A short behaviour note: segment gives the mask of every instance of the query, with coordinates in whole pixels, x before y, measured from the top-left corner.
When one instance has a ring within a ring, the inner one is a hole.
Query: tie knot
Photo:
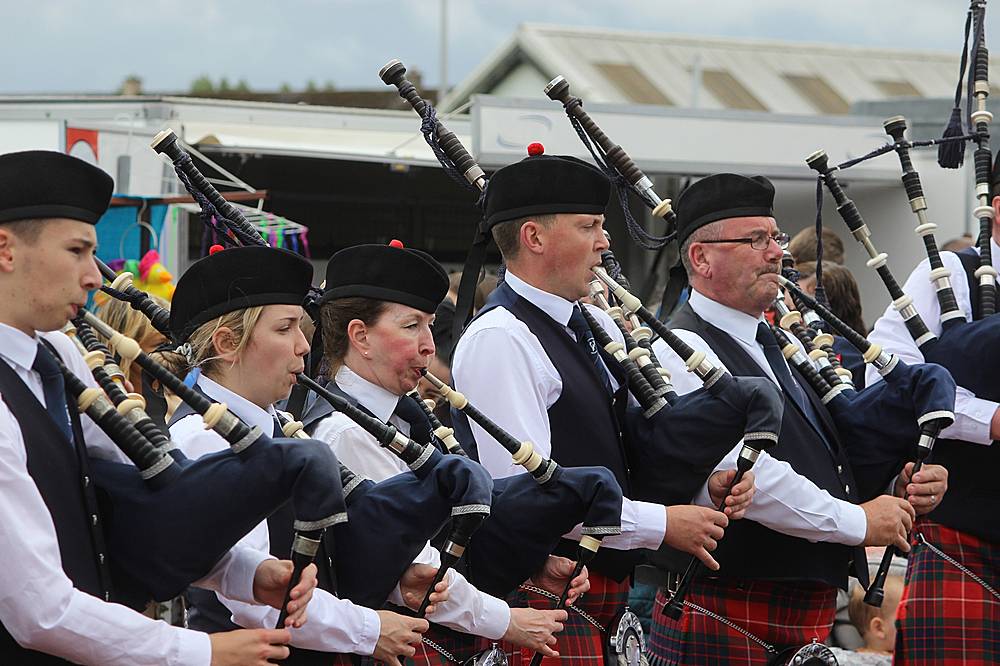
[[[37,347],[35,359],[31,368],[44,377],[57,377],[62,375],[58,364],[52,353],[40,342]]]
[[[584,334],[590,334],[591,335],[589,326],[581,310],[581,306],[575,303],[567,326],[577,335],[578,341],[582,336]]]
[[[760,322],[758,325],[756,335],[756,341],[763,347],[778,347],[777,341],[767,322]]]

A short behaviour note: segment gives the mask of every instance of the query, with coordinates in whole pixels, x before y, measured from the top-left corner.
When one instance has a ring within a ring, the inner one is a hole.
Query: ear
[[[351,346],[361,353],[361,355],[367,357],[370,353],[372,345],[368,335],[367,326],[361,319],[352,319],[347,326],[347,336]]]
[[[213,333],[211,339],[215,353],[223,359],[231,362],[235,362],[235,355],[237,347],[237,340],[233,331],[228,327],[219,327]]]
[[[992,232],[994,239],[1000,239],[1000,196],[993,196],[991,203],[994,213],[994,218]],[[978,233],[973,235],[978,237]]]
[[[881,617],[877,616],[871,620],[868,631],[880,639],[886,639],[885,622]]]
[[[520,226],[519,237],[521,247],[533,254],[541,254],[544,248],[545,234],[545,227],[532,219],[530,219]]]
[[[712,278],[712,270],[705,244],[694,242],[688,247],[688,258],[692,269],[693,275],[688,277],[691,278],[696,276],[701,278],[708,279]]]
[[[11,230],[0,224],[0,272],[9,273],[13,271],[14,267],[14,248],[16,244],[16,237]]]

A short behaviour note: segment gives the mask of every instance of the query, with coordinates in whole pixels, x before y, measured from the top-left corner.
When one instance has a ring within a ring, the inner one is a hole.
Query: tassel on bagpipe
[[[191,583],[203,577],[235,543],[280,506],[291,499],[295,512],[296,549],[292,554],[297,574],[306,566],[324,529],[347,519],[336,458],[324,443],[273,439],[242,422],[224,407],[185,385],[182,380],[144,353],[135,341],[120,334],[91,313],[82,310],[82,320],[107,339],[125,363],[133,361],[179,397],[231,444],[229,450],[190,461],[176,450],[149,448],[174,463],[166,468],[177,471],[160,488],[143,483],[141,475],[146,466],[139,464],[139,475],[129,466],[101,460],[90,461],[95,482],[109,494],[113,509],[108,520],[113,570],[126,581],[131,603],[142,605],[150,598],[160,601],[176,596]],[[110,435],[124,425],[138,433],[105,399],[87,407],[101,410],[99,424],[112,423]],[[176,520],[178,510],[188,518],[182,524]],[[299,582],[294,572],[289,591]]]
[[[490,513],[493,481],[487,471],[476,462],[461,456],[446,456],[430,445],[420,445],[398,431],[395,427],[370,416],[344,398],[300,373],[297,380],[328,402],[337,411],[342,413],[363,428],[382,446],[405,462],[418,478],[434,475],[442,489],[447,489],[449,499],[452,503],[450,532],[442,549],[441,564],[418,611],[422,616],[430,602],[431,591],[444,577],[448,569],[454,567],[463,556],[473,535]]]
[[[655,317],[637,298],[599,267],[594,267],[594,273],[610,290],[628,312],[636,315],[656,333],[684,362],[688,371],[696,373],[703,383],[703,388],[679,398],[664,412],[663,429],[655,438],[642,438],[645,446],[633,446],[630,459],[644,461],[632,465],[637,498],[664,501],[657,493],[647,497],[644,487],[655,488],[659,482],[652,478],[653,470],[667,468],[678,474],[673,465],[665,465],[665,456],[659,448],[671,434],[679,444],[690,441],[699,442],[699,451],[684,451],[682,464],[700,461],[693,476],[702,484],[719,461],[742,439],[736,474],[730,487],[738,483],[764,450],[777,443],[783,411],[781,394],[771,381],[760,378],[734,377],[722,368],[711,363],[704,352],[695,350]],[[684,598],[691,583],[703,568],[700,561],[692,557],[677,589],[663,610],[672,618],[679,619],[683,611]],[[667,504],[691,500],[674,498]]]
[[[865,466],[896,470],[899,460],[914,459],[914,475],[929,458],[940,431],[954,422],[955,382],[943,367],[933,364],[907,365],[858,333],[788,280],[782,278],[783,285],[797,295],[861,352],[866,363],[871,363],[883,377],[883,381],[859,391],[847,389],[833,397],[827,405],[837,422],[842,441],[847,442],[858,482],[864,484]],[[891,545],[886,551],[878,571],[866,593],[865,602],[880,607],[884,594],[884,585],[893,556],[900,553]],[[888,481],[884,472],[865,485],[884,488]]]
[[[561,103],[574,125],[578,124],[589,140],[597,144],[601,155],[625,180],[628,184],[651,210],[653,216],[665,219],[669,230],[676,226],[676,215],[672,209],[670,199],[662,199],[656,194],[651,181],[638,167],[622,147],[611,140],[583,108],[583,100],[570,94],[570,85],[563,76],[556,76],[543,90],[550,99]],[[662,246],[663,239],[658,239],[647,235],[646,240],[659,241]]]

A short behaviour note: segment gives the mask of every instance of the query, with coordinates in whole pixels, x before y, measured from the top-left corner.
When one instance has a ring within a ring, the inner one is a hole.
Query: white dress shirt
[[[371,655],[374,651],[380,632],[380,619],[375,611],[317,588],[308,607],[308,622],[300,628],[291,629],[292,645],[306,649],[329,652]],[[177,421],[170,429],[171,439],[189,458],[195,459],[203,455],[229,449],[229,444],[214,431],[205,429],[200,415],[192,414]],[[274,409],[264,410],[201,373],[197,385],[212,399],[223,403],[246,423],[274,436]],[[245,603],[245,600],[231,598],[217,592],[217,596],[233,614],[233,621],[240,626],[274,628],[280,611],[266,606]],[[241,540],[240,544],[269,557],[269,537],[267,523],[263,521]]]
[[[863,509],[852,503],[835,498],[798,473],[787,463],[762,452],[754,465],[755,495],[745,517],[781,533],[815,542],[830,542],[853,546],[863,542],[867,529],[867,521]],[[757,326],[763,320],[718,303],[692,289],[690,300],[691,307],[702,319],[727,333],[764,371],[772,381],[777,382],[761,347],[756,341]],[[688,372],[682,360],[659,338],[653,345],[655,354],[663,367],[670,372],[673,386],[680,396],[702,387],[702,382],[694,373]],[[695,349],[705,351],[710,362],[724,367],[717,355],[699,335],[690,331],[674,328],[676,334]],[[734,468],[742,445],[742,441],[718,464],[717,470]],[[703,488],[700,503],[705,501],[707,493]]]
[[[990,431],[991,420],[999,405],[995,402],[977,397],[972,391],[960,386],[956,388],[955,423],[941,431],[940,437],[965,441],[987,446],[991,444]],[[898,312],[890,305],[876,324],[868,338],[907,363],[924,363],[923,355],[908,332]],[[935,287],[929,278],[929,261],[925,258],[914,270],[903,285],[903,291],[913,299],[913,305],[931,332],[937,335],[941,335],[940,308]],[[943,265],[951,271],[951,284],[958,306],[969,322],[972,318],[972,312],[968,281],[960,259],[953,252],[940,252]],[[1000,247],[991,239],[991,255],[994,268],[1000,267]],[[883,378],[870,366],[866,372],[866,382],[871,384]]]
[[[449,585],[449,598],[446,602],[437,604],[431,620],[448,628],[498,641],[507,631],[510,621],[510,608],[504,601],[478,590],[457,571],[449,570],[447,577]],[[409,468],[396,456],[380,446],[370,434],[342,413],[334,412],[317,424],[313,437],[328,443],[340,461],[354,472],[378,482],[401,473],[409,473]],[[337,385],[379,419],[392,425],[405,435],[409,435],[411,424],[393,414],[400,397],[393,393],[362,378],[345,365],[339,368],[335,377]],[[428,543],[413,562],[440,567],[440,553]],[[392,599],[398,605],[403,605],[397,589]]]
[[[461,337],[455,351],[452,373],[457,387],[480,410],[519,440],[531,441],[538,452],[545,457],[551,456],[551,431],[547,411],[560,397],[562,389],[561,377],[538,339],[526,325],[505,308],[497,307],[474,320]],[[624,498],[620,535],[604,537],[602,547],[625,550],[640,548],[656,549],[661,545],[667,529],[666,509],[661,505]],[[562,325],[575,340],[575,334],[567,327],[575,303],[529,285],[508,269],[505,280],[509,287]],[[472,422],[472,431],[477,443],[480,460],[496,479],[524,472],[522,468],[512,462],[511,454],[476,424]],[[597,308],[586,306],[615,341],[623,342],[621,333],[609,316]],[[609,375],[614,389],[618,383]]]
[[[0,486],[3,490],[3,500],[0,504],[0,555],[4,563],[0,570],[0,622],[22,646],[78,663],[127,666],[153,664],[186,665],[211,663],[211,648],[208,636],[155,621],[121,605],[105,602],[75,588],[63,571],[57,537],[51,516],[27,468],[27,456],[20,426],[6,404],[0,400]],[[0,355],[44,406],[44,396],[40,377],[32,368],[39,340],[0,323]],[[204,585],[235,590],[242,586],[252,592],[252,575],[257,566],[251,563],[249,589],[245,581],[247,561],[231,555],[223,566],[217,566]],[[65,365],[89,386],[97,385],[73,343],[64,334],[53,332],[38,335],[54,345]],[[80,415],[88,452],[93,457],[127,462],[121,452],[88,416]]]

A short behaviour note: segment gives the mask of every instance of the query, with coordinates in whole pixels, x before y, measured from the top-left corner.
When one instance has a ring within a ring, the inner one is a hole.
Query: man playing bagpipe
[[[716,553],[721,569],[692,583],[679,621],[663,614],[672,579],[658,595],[650,651],[656,664],[764,664],[783,651],[826,638],[833,624],[837,588],[846,588],[850,560],[859,579],[867,581],[866,559],[861,545],[893,545],[908,551],[906,535],[916,514],[930,510],[929,497],[941,498],[948,477],[943,467],[928,465],[910,480],[905,471],[894,481],[894,496],[880,494],[903,464],[901,459],[888,466],[879,487],[859,487],[849,454],[864,449],[865,441],[847,441],[829,411],[795,368],[790,368],[762,314],[778,295],[780,263],[787,236],[780,233],[773,214],[774,187],[764,178],[719,173],[696,182],[683,193],[676,208],[681,256],[693,290],[690,299],[669,322],[685,341],[722,363],[733,375],[767,377],[781,388],[785,405],[778,444],[756,461],[757,493],[745,519],[731,526]],[[696,383],[677,358],[658,341],[653,347],[670,371],[679,394],[696,388]],[[723,465],[737,455],[735,449]]]
[[[593,167],[574,158],[533,154],[495,173],[488,187],[482,232],[493,236],[507,266],[503,281],[458,341],[453,369],[456,387],[503,428],[565,466],[600,465],[610,469],[628,494],[630,472],[621,431],[629,394],[617,362],[599,350],[578,301],[588,295],[588,286],[608,244],[602,229],[611,186],[606,176]],[[557,646],[562,660],[577,663],[600,661],[605,652],[602,634],[624,605],[638,549],[660,547],[663,543],[696,555],[713,569],[716,565],[710,553],[729,521],[726,514],[706,507],[689,505],[672,506],[626,499],[622,515],[622,535],[607,538],[591,565],[591,591],[575,604]],[[466,441],[495,478],[517,473],[509,453],[476,424]],[[725,513],[739,517],[752,494],[752,474],[736,486]],[[714,503],[722,503],[732,472],[715,474],[710,485]],[[587,304],[586,308],[616,341],[622,342],[621,332],[606,314]],[[529,592],[526,599],[533,607],[550,607],[553,601]],[[456,415],[456,431],[465,420]],[[695,490],[678,501],[687,502]]]
[[[1000,520],[992,509],[998,495],[991,472],[1000,461],[1000,403],[1000,391],[959,379],[975,357],[941,361],[957,379],[955,424],[941,432],[942,438],[935,447],[934,460],[949,468],[950,489],[946,498],[936,496],[932,511],[918,520],[913,532],[906,587],[899,612],[895,664],[992,663],[1000,661]],[[980,256],[976,247],[957,252],[939,252],[943,268],[950,272],[952,289],[960,314],[958,326],[979,326],[981,333],[976,343],[985,347],[996,346],[998,329],[990,322],[996,315],[980,320],[978,292]],[[931,333],[944,338],[941,307],[926,259],[908,276],[903,288]],[[896,310],[890,306],[874,326],[870,339],[909,362],[921,362],[924,358]],[[1000,155],[993,163],[990,193],[994,216],[991,239],[993,268],[1000,267],[1000,224],[995,216],[1000,209]],[[986,383],[998,387],[991,367]]]
[[[0,576],[0,653],[13,664],[264,664],[287,655],[288,629],[237,631],[210,636],[153,621],[114,602],[95,488],[88,471],[88,457],[129,462],[91,419],[69,404],[59,361],[88,386],[97,385],[70,339],[56,332],[84,305],[88,292],[100,286],[101,276],[93,259],[97,241],[94,226],[109,204],[113,183],[106,173],[76,158],[55,152],[33,151],[0,155],[0,357],[0,474],[4,496],[0,508],[0,553],[5,561]],[[245,548],[233,548],[200,584],[247,602],[281,605],[292,566]],[[287,626],[300,626],[315,583],[315,569],[308,569],[293,594]]]

